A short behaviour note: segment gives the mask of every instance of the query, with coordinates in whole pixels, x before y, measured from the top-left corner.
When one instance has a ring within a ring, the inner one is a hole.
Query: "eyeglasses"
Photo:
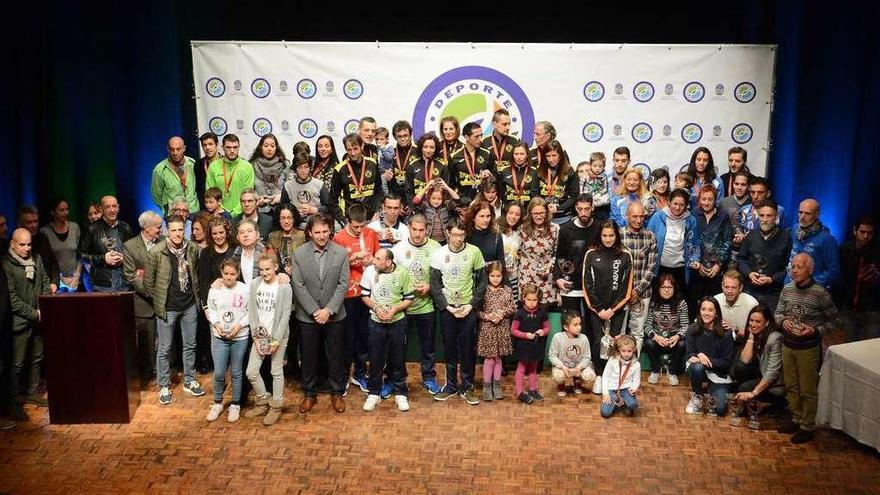
[[[673,286],[665,285],[663,286],[661,286],[660,289],[663,290],[667,289],[670,290],[674,289],[674,287]]]
[[[534,211],[529,213],[532,216],[544,216],[548,213],[545,211]]]

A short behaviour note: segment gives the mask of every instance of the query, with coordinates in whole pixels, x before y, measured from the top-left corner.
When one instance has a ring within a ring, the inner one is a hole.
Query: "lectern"
[[[119,293],[81,293],[40,297],[40,304],[44,345],[44,361],[48,391],[50,424],[106,423],[130,423],[140,401],[140,385],[138,369],[133,307],[133,292]]]

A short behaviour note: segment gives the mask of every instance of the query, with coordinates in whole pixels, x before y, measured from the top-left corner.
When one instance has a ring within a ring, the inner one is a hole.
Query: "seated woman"
[[[772,311],[765,304],[760,304],[751,310],[748,316],[748,337],[740,353],[734,358],[730,373],[731,379],[735,382],[732,388],[736,393],[735,400],[742,401],[758,400],[760,402],[770,404],[769,412],[781,412],[787,404],[782,372],[782,357],[783,335],[777,328]]]
[[[648,379],[649,383],[654,384],[659,382],[663,364],[663,355],[669,356],[667,369],[669,384],[673,386],[678,385],[679,381],[678,377],[683,371],[685,347],[685,337],[689,322],[687,303],[680,292],[673,275],[667,273],[660,276],[652,298],[644,330],[647,337],[644,342],[644,350],[648,354],[651,364],[651,373]]]
[[[697,319],[688,330],[686,337],[686,345],[687,371],[690,377],[692,389],[691,399],[686,407],[686,414],[699,414],[705,412],[711,415],[723,415],[727,408],[727,395],[731,381],[727,375],[732,360],[734,344],[732,334],[722,327],[720,305],[716,299],[706,296],[699,301]],[[708,387],[708,400],[714,402],[714,407],[703,403],[703,385]]]

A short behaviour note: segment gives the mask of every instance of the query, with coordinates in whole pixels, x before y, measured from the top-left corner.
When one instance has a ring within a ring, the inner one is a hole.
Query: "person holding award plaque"
[[[748,233],[740,248],[737,263],[737,268],[744,278],[745,290],[761,303],[766,304],[771,310],[775,311],[786,274],[787,265],[792,245],[792,239],[789,231],[779,226],[777,222],[778,206],[774,201],[768,199],[760,202],[754,206],[759,219],[759,227]]]
[[[285,155],[275,136],[271,133],[263,135],[249,160],[254,170],[254,186],[259,214],[259,224],[267,226],[269,232],[273,224],[273,207],[281,202],[281,197],[290,172],[290,164]]]
[[[372,411],[382,399],[383,373],[387,370],[393,383],[391,392],[395,395],[395,402],[399,410],[404,412],[409,410],[407,379],[407,372],[405,363],[407,324],[405,311],[414,301],[414,291],[410,271],[394,263],[394,255],[389,249],[381,248],[376,253],[372,264],[366,268],[360,281],[362,302],[370,309],[369,332],[370,365],[368,384],[369,391],[362,410]]]
[[[211,328],[211,352],[214,363],[213,388],[214,394],[214,403],[211,407],[206,419],[211,422],[217,420],[223,409],[223,398],[226,387],[226,373],[230,372],[232,380],[232,400],[228,410],[228,421],[232,423],[239,419],[243,372],[243,359],[248,346],[249,325],[247,301],[249,296],[247,286],[238,280],[240,273],[238,262],[230,257],[221,262],[221,271],[223,283],[222,288],[212,288],[208,291],[206,316]]]
[[[611,347],[608,363],[601,379],[602,401],[600,405],[600,413],[603,418],[610,418],[617,408],[622,408],[627,416],[632,416],[636,411],[639,405],[636,396],[639,390],[641,372],[640,363],[636,354],[636,340],[630,335],[622,335]]]
[[[675,386],[679,383],[678,375],[683,372],[686,332],[690,321],[687,303],[679,290],[674,276],[668,272],[659,276],[656,290],[651,300],[645,327],[644,351],[648,354],[651,364],[651,372],[648,378],[649,384],[658,384],[664,363],[663,356],[668,354],[667,377],[670,385]]]
[[[790,441],[797,444],[812,440],[815,428],[815,419],[818,402],[818,384],[822,337],[838,325],[839,314],[830,295],[813,277],[814,264],[811,256],[805,252],[793,256],[791,263],[791,274],[792,282],[786,285],[781,292],[775,316],[783,331],[783,370],[787,398],[793,419],[777,430],[782,433],[793,434]]]
[[[782,412],[786,404],[786,391],[783,379],[783,336],[776,326],[773,314],[766,305],[758,305],[751,310],[748,316],[748,336],[742,349],[735,358],[730,370],[730,375],[735,384],[733,388],[736,392],[735,400],[747,404],[754,401],[770,404],[774,412]]]
[[[124,221],[119,219],[119,205],[117,200],[114,196],[106,195],[100,199],[101,217],[90,225],[86,233],[80,239],[78,250],[78,257],[90,266],[90,279],[94,290],[100,292],[125,291],[129,289],[129,285],[124,276],[123,265],[123,244],[133,237],[131,227]]]
[[[700,189],[699,196],[699,209],[696,213],[697,225],[701,256],[699,261],[692,261],[689,265],[692,271],[690,282],[690,296],[694,301],[707,296],[713,296],[721,292],[721,285],[722,275],[728,264],[733,236],[733,229],[728,216],[720,212],[716,205],[716,188],[711,184],[707,184]]]
[[[633,259],[630,251],[623,247],[617,225],[613,221],[607,220],[601,223],[600,241],[585,254],[582,269],[583,289],[590,320],[591,336],[591,354],[595,362],[598,386],[594,384],[593,393],[597,394],[601,393],[601,376],[615,340],[625,333],[627,306],[633,291]]]
[[[554,274],[555,283],[560,292],[562,308],[573,311],[582,317],[586,321],[583,303],[584,297],[582,290],[581,270],[576,269],[583,259],[587,249],[595,243],[599,234],[600,223],[592,218],[593,208],[593,198],[588,192],[578,195],[574,206],[576,217],[561,226],[559,237]]]
[[[728,399],[727,395],[731,382],[728,372],[733,357],[734,343],[731,333],[723,328],[720,306],[717,300],[712,297],[703,297],[698,304],[698,317],[688,330],[685,340],[686,344],[686,369],[690,378],[692,390],[691,398],[685,409],[687,414],[696,414],[705,413],[720,416],[726,412]],[[706,400],[703,400],[703,386],[707,386]]]
[[[313,177],[310,173],[311,167],[310,158],[307,153],[302,152],[294,155],[293,162],[294,173],[289,175],[282,188],[280,204],[291,204],[297,211],[300,220],[296,225],[297,229],[303,229],[309,216],[323,210],[322,205],[326,200],[327,189],[319,178]]]
[[[449,244],[434,251],[431,258],[431,281],[430,286],[435,306],[441,314],[446,365],[446,383],[433,400],[444,401],[455,395],[460,395],[470,405],[479,405],[479,399],[473,389],[476,352],[476,312],[480,307],[486,291],[485,263],[479,248],[465,242],[466,233],[461,223],[456,217],[447,222],[446,228]],[[458,379],[458,369],[460,365],[461,382]]]
[[[248,321],[253,341],[248,362],[246,374],[256,393],[255,407],[246,413],[245,417],[255,417],[266,414],[263,420],[264,426],[270,426],[276,423],[281,416],[284,404],[284,384],[283,363],[289,336],[289,319],[291,312],[293,295],[290,284],[284,284],[279,281],[277,258],[270,254],[263,254],[258,261],[260,278],[251,283],[248,304]],[[272,392],[270,397],[260,371],[263,360],[267,357],[271,358]]]

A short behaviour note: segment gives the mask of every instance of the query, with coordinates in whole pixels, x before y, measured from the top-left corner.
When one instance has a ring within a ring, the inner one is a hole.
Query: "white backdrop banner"
[[[703,145],[711,149],[719,174],[727,171],[726,153],[731,146],[741,146],[748,151],[748,163],[754,174],[765,175],[774,77],[775,45],[613,45],[412,43],[191,42],[199,132],[236,133],[242,140],[242,155],[249,156],[262,134],[274,133],[288,156],[295,141],[306,140],[314,151],[314,141],[322,134],[333,136],[341,155],[340,137],[355,130],[361,116],[371,116],[389,130],[398,119],[412,122],[415,138],[428,131],[438,132],[438,123],[444,116],[455,116],[462,122],[480,121],[486,135],[491,134],[491,116],[496,109],[507,108],[512,116],[511,134],[532,143],[535,120],[549,120],[558,130],[558,138],[576,165],[594,151],[605,152],[610,170],[612,151],[619,146],[630,146],[633,162],[647,171],[666,165],[673,174],[686,164],[695,148]]]

